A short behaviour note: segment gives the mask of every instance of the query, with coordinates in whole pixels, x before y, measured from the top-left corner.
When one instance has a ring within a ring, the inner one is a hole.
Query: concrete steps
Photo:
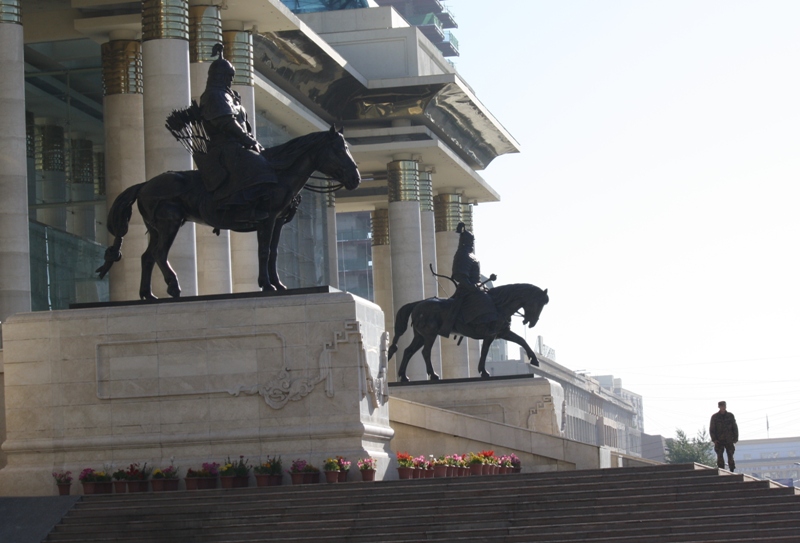
[[[46,540],[54,542],[146,541],[151,542],[254,542],[261,541],[312,542],[356,542],[454,541],[519,542],[637,541],[656,540],[663,542],[800,541],[800,497],[794,490],[764,481],[688,464],[650,467],[366,483],[256,488],[188,492],[87,496],[73,508]]]

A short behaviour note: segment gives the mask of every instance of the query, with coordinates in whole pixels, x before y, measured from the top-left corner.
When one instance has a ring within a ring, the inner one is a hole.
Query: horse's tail
[[[424,300],[413,302],[403,305],[397,313],[394,326],[395,330],[393,341],[388,350],[388,359],[391,359],[394,354],[397,350],[397,342],[402,335],[404,334],[408,327],[409,318],[414,308]]]
[[[101,280],[106,275],[115,262],[120,260],[122,256],[120,250],[123,238],[127,233],[128,229],[128,225],[132,215],[132,208],[144,183],[131,186],[121,193],[114,201],[108,213],[107,228],[110,233],[115,236],[114,244],[106,249],[104,256],[104,264],[96,270]]]

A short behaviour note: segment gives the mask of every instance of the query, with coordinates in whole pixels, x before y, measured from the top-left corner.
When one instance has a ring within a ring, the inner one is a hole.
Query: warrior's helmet
[[[456,233],[460,234],[459,243],[459,247],[474,248],[474,235],[470,231],[466,229],[465,223],[459,222],[457,226]]]
[[[212,47],[212,56],[218,56],[218,58],[212,62],[208,70],[207,87],[216,86],[230,87],[232,83],[235,73],[235,69],[231,63],[224,58],[223,53],[223,45],[218,43]]]

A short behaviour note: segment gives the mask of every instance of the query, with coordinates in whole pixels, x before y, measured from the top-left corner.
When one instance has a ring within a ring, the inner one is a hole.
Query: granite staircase
[[[298,543],[353,542],[529,542],[646,542],[675,543],[800,542],[800,495],[793,489],[741,475],[691,464],[630,468],[358,483],[310,485],[184,492],[85,496],[47,537],[48,542],[100,542],[199,543],[276,541]]]

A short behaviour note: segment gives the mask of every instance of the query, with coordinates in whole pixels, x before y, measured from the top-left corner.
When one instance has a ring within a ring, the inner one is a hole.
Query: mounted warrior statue
[[[394,338],[388,350],[389,360],[398,351],[397,342],[407,329],[410,318],[414,336],[404,353],[398,368],[398,381],[408,381],[406,370],[411,357],[421,349],[429,380],[441,379],[433,370],[431,359],[432,346],[439,335],[446,337],[453,333],[459,336],[483,340],[478,368],[481,377],[486,378],[491,376],[485,368],[485,361],[493,341],[498,338],[513,342],[523,347],[532,365],[538,366],[538,361],[533,351],[524,339],[510,330],[511,316],[521,314],[524,324],[532,328],[538,322],[542,309],[550,301],[547,291],[530,284],[511,284],[485,290],[485,282],[497,280],[493,273],[487,281],[481,282],[480,265],[474,253],[474,236],[465,227],[464,223],[459,223],[456,231],[460,234],[459,246],[454,257],[451,280],[457,285],[455,294],[450,299],[431,298],[403,305],[398,311],[395,320]]]
[[[156,299],[151,290],[151,275],[156,264],[162,273],[169,296],[178,297],[181,292],[177,276],[167,260],[169,250],[181,225],[188,221],[209,226],[218,234],[221,229],[243,232],[256,232],[258,239],[258,286],[264,290],[286,290],[277,273],[277,252],[282,226],[292,220],[300,200],[299,193],[304,187],[320,193],[343,188],[354,190],[360,185],[360,173],[341,131],[332,126],[330,130],[305,135],[271,148],[262,148],[255,138],[238,94],[230,88],[236,69],[223,57],[221,44],[216,44],[212,52],[219,57],[209,67],[207,85],[199,105],[194,100],[188,108],[173,111],[167,119],[166,127],[194,158],[199,170],[169,171],[126,189],[115,199],[109,211],[107,226],[115,241],[106,250],[103,264],[96,270],[101,279],[122,256],[121,247],[132,213],[133,203],[137,203],[149,236],[148,246],[141,259],[142,264],[139,297],[144,300]],[[333,183],[327,187],[305,187],[313,172],[322,172]]]

